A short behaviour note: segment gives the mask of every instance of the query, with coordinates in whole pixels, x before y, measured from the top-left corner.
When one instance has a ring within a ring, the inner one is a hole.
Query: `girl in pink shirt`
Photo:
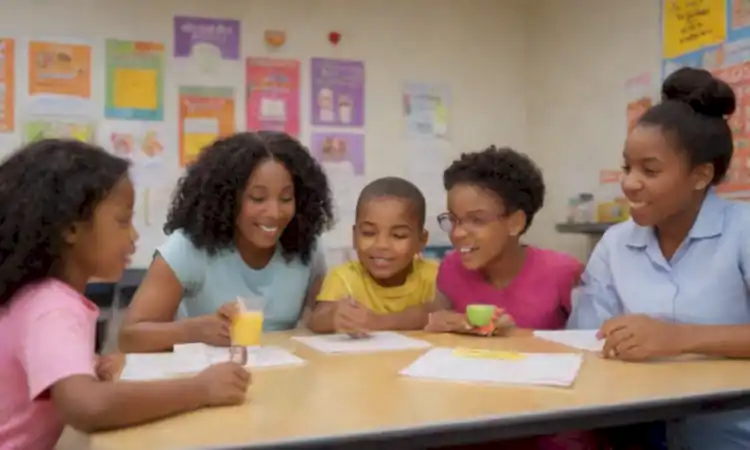
[[[509,323],[525,329],[564,329],[571,307],[571,292],[583,268],[580,262],[562,253],[521,244],[520,239],[543,204],[545,189],[541,171],[528,157],[508,148],[493,147],[480,152],[464,154],[444,172],[444,184],[447,191],[448,212],[439,216],[440,227],[448,233],[456,250],[446,256],[441,264],[437,279],[438,295],[435,312],[430,314],[427,331],[487,334],[505,329]],[[585,431],[495,444],[498,448],[519,449],[579,449],[598,448],[594,437]],[[493,330],[476,330],[466,323],[465,310],[469,304],[492,304],[503,312]]]
[[[98,309],[82,295],[89,278],[117,279],[129,263],[138,236],[132,225],[134,190],[128,175],[128,163],[96,147],[78,141],[42,140],[21,149],[0,165],[0,286],[0,449],[52,450],[66,424],[86,432],[129,426],[206,406],[236,404],[244,401],[250,375],[237,362],[214,365],[193,378],[150,382],[112,382],[121,367],[122,358],[100,359],[94,354],[95,332]]]

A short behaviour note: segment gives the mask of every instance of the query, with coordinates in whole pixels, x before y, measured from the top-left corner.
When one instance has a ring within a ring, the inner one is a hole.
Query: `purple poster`
[[[311,136],[311,151],[316,160],[320,162],[324,169],[329,173],[333,168],[340,177],[345,172],[351,175],[364,175],[364,134],[328,132],[314,132]]]
[[[240,56],[240,22],[236,20],[204,18],[198,17],[174,16],[174,56],[182,58],[200,56],[204,53],[216,53],[222,60],[238,60]]]
[[[312,118],[312,126],[364,127],[364,104],[365,98],[364,89],[365,75],[363,62],[317,58],[313,58],[311,62]]]

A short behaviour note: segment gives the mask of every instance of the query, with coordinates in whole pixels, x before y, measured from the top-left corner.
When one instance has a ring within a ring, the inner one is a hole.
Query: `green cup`
[[[496,309],[494,305],[477,304],[467,305],[466,312],[466,316],[470,325],[477,327],[483,327],[491,323]]]

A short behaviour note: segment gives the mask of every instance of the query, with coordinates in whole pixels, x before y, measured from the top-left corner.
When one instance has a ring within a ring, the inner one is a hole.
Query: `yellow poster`
[[[706,47],[720,44],[725,40],[727,27],[726,0],[664,0],[662,4],[663,40],[662,58],[674,58]]]

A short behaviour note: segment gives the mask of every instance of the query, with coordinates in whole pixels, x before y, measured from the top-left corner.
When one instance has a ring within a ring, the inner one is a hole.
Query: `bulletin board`
[[[738,101],[737,112],[728,120],[734,136],[735,147],[734,156],[725,182],[717,187],[717,192],[725,196],[750,200],[750,0],[662,0],[661,14],[662,56],[662,75],[665,77],[679,68],[685,66],[705,68],[728,83],[734,88]]]

